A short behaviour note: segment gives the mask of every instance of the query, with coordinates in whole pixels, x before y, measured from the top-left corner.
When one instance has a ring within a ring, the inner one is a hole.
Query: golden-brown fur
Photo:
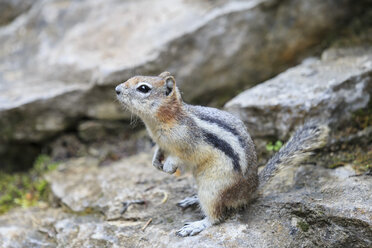
[[[157,120],[161,122],[170,126],[173,126],[177,120],[181,120],[180,119],[184,113],[183,112],[182,106],[177,98],[177,97],[174,93],[171,97],[163,101],[160,106],[156,114],[156,116]]]
[[[141,82],[147,82],[156,87],[160,87],[164,85],[164,78],[157,76],[159,77],[154,76],[156,77],[139,76],[135,76],[126,81],[125,83],[128,87],[132,87],[136,85]]]
[[[284,164],[297,163],[313,150],[321,146],[326,136],[326,131],[316,126],[306,126],[300,130],[288,144],[282,148],[258,177],[257,170],[257,159],[254,145],[243,122],[230,114],[216,109],[205,107],[188,105],[183,102],[175,81],[169,72],[164,72],[154,77],[136,76],[117,86],[116,91],[119,100],[126,106],[141,117],[152,139],[157,143],[158,147],[153,159],[153,163],[155,167],[172,174],[178,166],[186,165],[191,169],[196,180],[200,205],[207,218],[203,220],[194,222],[181,228],[177,233],[181,236],[195,235],[212,224],[217,223],[224,219],[226,210],[239,208],[248,204],[256,197],[259,183],[268,181]]]

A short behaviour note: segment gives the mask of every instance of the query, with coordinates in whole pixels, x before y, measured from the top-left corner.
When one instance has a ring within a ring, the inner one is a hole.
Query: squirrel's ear
[[[159,73],[159,77],[164,78],[169,77],[167,76],[171,76],[170,72],[165,71],[163,72],[160,74]]]
[[[165,83],[166,93],[167,96],[171,94],[176,86],[176,84],[175,80],[173,76],[168,76],[164,79]]]

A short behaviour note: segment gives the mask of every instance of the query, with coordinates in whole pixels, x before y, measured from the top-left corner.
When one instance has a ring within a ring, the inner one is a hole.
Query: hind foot
[[[182,209],[186,209],[192,206],[200,204],[199,203],[199,201],[197,195],[193,195],[195,196],[187,197],[179,202],[178,201],[177,206],[181,207]]]
[[[205,229],[212,225],[207,218],[204,218],[203,220],[192,222],[187,223],[180,229],[176,232],[176,235],[183,237],[196,235]]]

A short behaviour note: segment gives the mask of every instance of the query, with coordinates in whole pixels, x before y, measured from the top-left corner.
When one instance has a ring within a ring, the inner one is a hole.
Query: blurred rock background
[[[288,169],[274,181],[263,200],[251,207],[262,214],[253,219],[251,210],[231,221],[191,239],[196,245],[202,239],[206,247],[230,246],[266,247],[272,244],[277,247],[347,247],[369,247],[372,243],[372,205],[371,198],[372,130],[372,0],[270,0],[222,1],[180,0],[142,1],[94,0],[87,1],[59,0],[0,0],[0,170],[10,179],[15,171],[32,175],[33,190],[6,196],[7,180],[0,185],[0,204],[9,204],[17,194],[21,205],[37,205],[36,209],[16,210],[0,218],[0,247],[9,247],[15,242],[21,246],[60,247],[103,246],[164,246],[170,241],[178,247],[186,243],[166,233],[183,223],[185,217],[197,218],[198,214],[189,211],[184,215],[175,208],[173,203],[193,192],[190,178],[158,174],[150,166],[151,143],[139,121],[121,108],[112,89],[135,74],[154,75],[166,70],[174,74],[186,102],[222,108],[240,117],[246,124],[256,144],[262,165],[289,137],[292,131],[306,121],[313,120],[329,124],[332,131],[327,147],[321,152],[308,165]],[[125,217],[118,215],[121,200],[146,198],[148,206],[135,208]],[[148,232],[138,233],[138,227],[150,218],[154,220]],[[163,192],[170,195],[168,202],[158,207]],[[58,171],[45,173],[41,167],[48,170],[59,162]],[[88,233],[76,232],[78,228],[94,230]],[[164,222],[164,211],[171,213]],[[79,219],[76,213],[89,215]],[[19,217],[24,223],[14,223]],[[37,224],[32,219],[41,219]],[[40,206],[41,197],[45,205]]]

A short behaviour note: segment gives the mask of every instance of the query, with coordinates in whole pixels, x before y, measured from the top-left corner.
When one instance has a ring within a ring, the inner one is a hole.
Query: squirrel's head
[[[181,96],[177,87],[175,79],[169,72],[164,72],[157,76],[134,76],[125,82],[118,85],[115,89],[119,101],[129,110],[144,119],[153,118],[168,119],[174,115],[180,107],[182,102]]]

